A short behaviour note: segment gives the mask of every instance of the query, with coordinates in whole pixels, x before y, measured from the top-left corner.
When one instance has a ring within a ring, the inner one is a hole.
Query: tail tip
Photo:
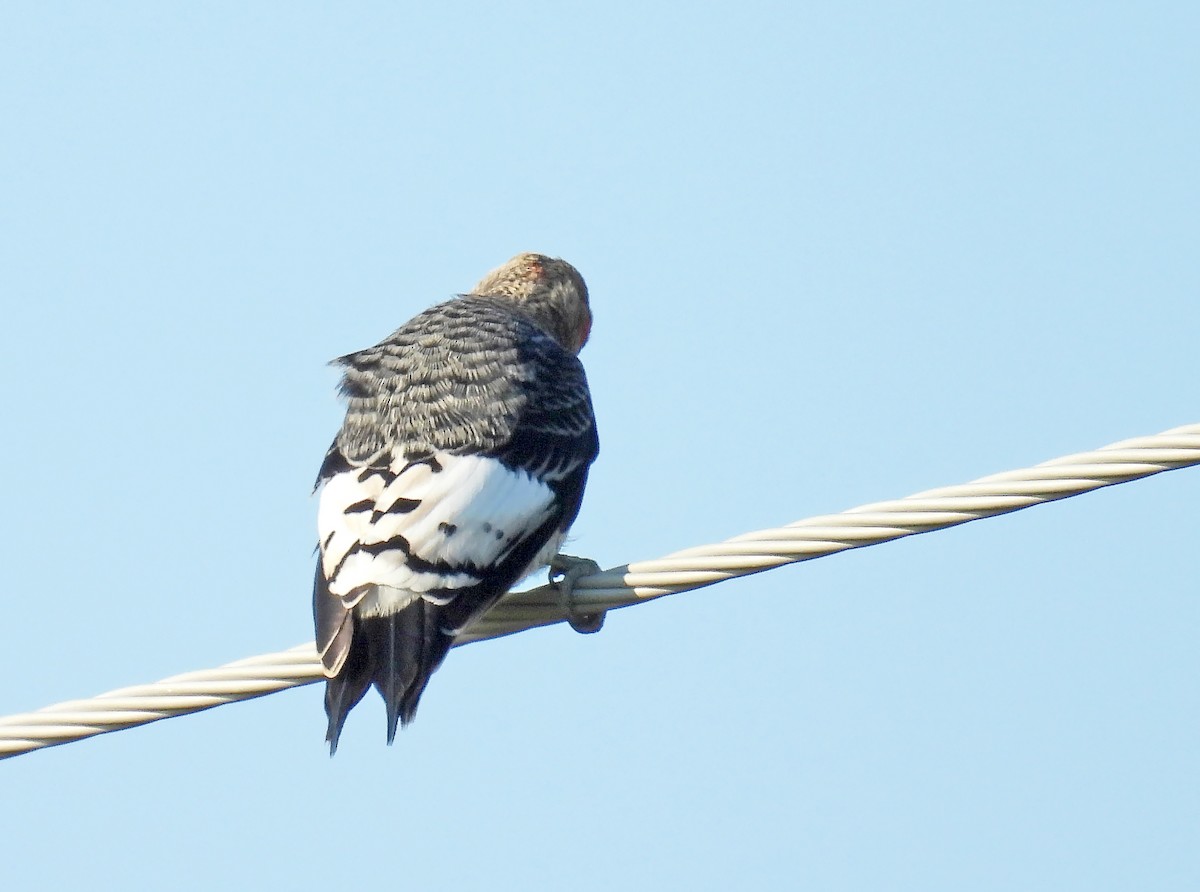
[[[344,714],[336,719],[331,715],[325,739],[329,746],[329,755],[331,759],[336,753],[342,728],[342,722],[344,722],[345,716]]]

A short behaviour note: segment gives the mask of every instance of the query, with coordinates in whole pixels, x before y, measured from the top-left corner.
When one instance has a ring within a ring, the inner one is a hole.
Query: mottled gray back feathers
[[[341,386],[349,408],[335,447],[353,464],[368,463],[383,451],[397,450],[411,457],[443,451],[494,454],[525,468],[532,464],[590,461],[595,455],[594,419],[584,370],[578,359],[509,302],[500,298],[468,295],[434,306],[407,323],[378,345],[336,360],[346,368]],[[530,441],[541,444],[536,460],[530,453]]]

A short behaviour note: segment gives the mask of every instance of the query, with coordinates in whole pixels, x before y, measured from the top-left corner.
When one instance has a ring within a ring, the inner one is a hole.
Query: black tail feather
[[[366,649],[351,647],[348,655],[337,676],[326,680],[325,704],[328,721],[326,739],[330,746],[330,756],[334,755],[345,720],[349,712],[363,698],[371,683],[370,667],[368,662]]]
[[[440,631],[438,619],[441,607],[419,600],[389,617],[368,618],[361,621],[360,628],[370,653],[372,678],[387,707],[387,738],[389,745],[393,742],[398,726],[408,725],[414,718],[419,700],[430,678],[448,651],[453,639]]]
[[[387,708],[387,741],[391,744],[399,727],[410,723],[414,718],[420,698],[431,676],[440,664],[453,643],[453,637],[442,632],[439,619],[442,608],[419,599],[397,613],[388,616],[352,617],[353,630],[346,659],[337,676],[326,681],[326,709],[329,720],[328,740],[333,754],[347,714],[361,699],[372,682],[385,701]]]
[[[393,743],[399,717],[399,705],[410,675],[415,674],[416,669],[404,639],[405,615],[413,611],[411,606],[397,614],[367,621],[364,630],[368,638],[368,647],[372,649],[372,675],[375,686],[385,701],[387,717],[387,741],[389,745]]]

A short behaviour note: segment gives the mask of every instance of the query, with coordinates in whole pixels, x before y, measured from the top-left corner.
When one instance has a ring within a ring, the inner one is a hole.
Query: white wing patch
[[[494,459],[475,456],[438,455],[431,461],[410,464],[401,458],[394,461],[386,474],[358,468],[334,475],[323,487],[318,515],[322,568],[332,593],[350,607],[370,595],[363,607],[372,613],[396,611],[430,590],[474,586],[519,543],[536,530],[552,515],[555,495],[548,486],[523,471],[511,471]],[[438,565],[432,571],[421,563]]]

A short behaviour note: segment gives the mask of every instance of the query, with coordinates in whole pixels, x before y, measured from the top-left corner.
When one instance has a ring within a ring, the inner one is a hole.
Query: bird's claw
[[[549,573],[549,580],[558,590],[560,602],[566,614],[567,621],[576,632],[583,634],[589,634],[597,632],[602,628],[606,615],[604,611],[589,613],[577,612],[574,596],[574,587],[578,579],[599,572],[601,568],[594,560],[561,554],[557,554],[551,561]]]

